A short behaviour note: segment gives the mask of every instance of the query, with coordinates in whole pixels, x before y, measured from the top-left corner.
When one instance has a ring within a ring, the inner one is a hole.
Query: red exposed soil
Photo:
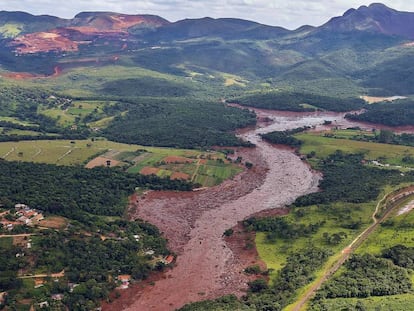
[[[141,169],[140,174],[146,175],[150,175],[152,174],[156,175],[159,171],[161,169],[150,167],[145,167]]]
[[[169,178],[174,179],[189,180],[191,176],[187,174],[180,172],[174,172],[171,176],[171,177]]]
[[[163,159],[163,161],[167,163],[191,163],[195,161],[192,159],[187,158],[178,156],[169,156]]]
[[[291,150],[279,149],[261,141],[257,133],[260,129],[252,129],[241,135],[256,144],[257,148],[237,148],[235,156],[242,156],[244,160],[254,163],[254,167],[219,185],[202,191],[186,193],[168,192],[151,192],[130,207],[132,218],[141,218],[155,224],[168,237],[170,249],[177,254],[175,267],[154,285],[136,293],[135,298],[131,292],[126,299],[114,303],[118,305],[105,309],[124,308],[128,310],[142,310],[163,311],[174,310],[191,301],[215,298],[222,295],[234,293],[240,296],[244,294],[250,277],[241,272],[256,260],[257,254],[243,255],[238,254],[244,248],[247,237],[241,238],[243,246],[235,247],[231,241],[224,240],[222,232],[232,227],[245,218],[260,211],[283,207],[292,202],[296,196],[317,190],[316,184],[319,179]],[[132,303],[129,307],[119,307]]]
[[[62,68],[58,66],[55,66],[54,68],[54,72],[53,74],[49,76],[45,75],[35,74],[24,72],[11,72],[4,74],[4,78],[5,77],[10,79],[21,80],[31,79],[38,78],[59,77],[62,73]]]
[[[14,72],[10,72],[12,73],[7,73],[3,75],[7,78],[19,80],[22,80],[29,79],[42,77],[42,78],[46,77],[43,75],[39,75],[23,72],[18,72],[20,73]]]
[[[99,166],[107,166],[107,161],[110,161],[110,167],[112,167],[116,166],[120,164],[120,162],[116,160],[103,157],[100,156],[95,158],[94,159],[87,163],[86,168],[93,168]]]
[[[78,43],[67,38],[63,36],[57,32],[39,32],[35,33],[19,36],[14,39],[11,45],[15,47],[15,52],[19,54],[32,54],[42,52],[54,51],[65,52],[72,52],[78,50]]]
[[[136,25],[143,24],[153,27],[162,26],[165,22],[158,19],[136,15],[113,14],[109,14],[105,16],[92,17],[89,21],[85,21],[84,25],[58,28],[42,32],[37,32],[19,36],[14,39],[9,45],[15,47],[16,54],[30,54],[53,51],[58,52],[71,52],[78,51],[80,44],[88,44],[97,38],[104,38],[121,39],[128,36],[128,28]]]
[[[215,298],[232,293],[240,296],[245,293],[249,277],[241,271],[256,261],[258,256],[253,252],[245,253],[246,240],[251,240],[252,236],[243,236],[239,227],[235,227],[236,235],[228,240],[223,238],[224,231],[235,226],[240,221],[257,213],[273,213],[274,208],[281,213],[285,212],[282,208],[301,195],[318,190],[317,184],[320,177],[316,174],[289,149],[271,145],[262,141],[259,134],[277,130],[285,130],[305,126],[314,126],[318,129],[324,129],[322,125],[326,119],[339,127],[350,127],[359,124],[344,120],[343,114],[327,113],[295,113],[259,110],[255,110],[263,122],[256,128],[243,129],[238,136],[255,143],[255,148],[236,148],[234,157],[242,156],[243,160],[253,163],[253,168],[245,171],[220,185],[200,191],[183,193],[173,192],[151,192],[129,206],[131,218],[140,218],[155,224],[169,240],[169,248],[177,254],[175,267],[167,272],[153,285],[140,289],[134,288],[113,305],[104,307],[104,310],[115,310],[168,311],[177,309],[189,302]]]

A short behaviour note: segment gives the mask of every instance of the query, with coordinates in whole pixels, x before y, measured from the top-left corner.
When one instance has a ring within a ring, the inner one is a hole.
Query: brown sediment
[[[274,121],[263,128],[251,129],[239,135],[257,145],[255,148],[236,148],[234,156],[241,156],[243,160],[253,163],[252,168],[221,184],[202,191],[186,193],[170,192],[150,192],[144,198],[140,198],[133,209],[132,218],[141,218],[154,224],[168,237],[170,249],[177,254],[175,266],[153,285],[140,290],[129,290],[128,299],[122,299],[106,310],[120,307],[126,310],[144,310],[163,311],[174,310],[189,302],[215,298],[227,294],[243,295],[247,288],[247,283],[251,277],[243,273],[244,269],[258,258],[256,254],[242,255],[223,238],[224,231],[235,226],[240,221],[258,212],[275,208],[279,209],[291,203],[297,196],[317,190],[319,177],[289,149],[274,147],[260,140],[258,133],[274,125]],[[123,307],[130,302],[129,307]],[[317,119],[318,123],[324,122]],[[135,296],[131,292],[136,291]]]
[[[118,301],[103,310],[121,309],[125,310],[162,311],[175,310],[188,303],[208,299],[212,299],[228,294],[243,295],[247,288],[247,283],[251,277],[242,272],[250,264],[259,262],[254,249],[246,253],[244,249],[245,241],[253,239],[235,225],[246,218],[259,213],[287,212],[283,208],[301,195],[316,191],[320,175],[313,171],[289,148],[282,148],[261,141],[260,134],[277,130],[283,130],[306,126],[324,129],[322,125],[326,119],[341,128],[361,125],[344,119],[344,114],[322,112],[310,113],[294,113],[254,109],[262,121],[257,128],[248,128],[239,132],[239,136],[255,144],[256,148],[235,148],[235,157],[241,156],[243,160],[253,163],[253,167],[220,185],[196,192],[151,192],[136,201],[131,210],[131,218],[141,218],[154,224],[162,231],[169,242],[170,249],[177,254],[175,267],[167,272],[151,286],[128,290],[128,298]],[[224,230],[235,227],[237,231],[235,238],[239,242],[223,237]]]

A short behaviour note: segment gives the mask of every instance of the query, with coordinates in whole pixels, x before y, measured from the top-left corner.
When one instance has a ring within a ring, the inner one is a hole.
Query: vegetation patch
[[[67,165],[80,165],[85,164],[86,167],[91,168],[98,166],[112,167],[117,166],[121,169],[130,173],[157,174],[162,169],[164,173],[158,176],[168,176],[191,181],[204,186],[211,186],[216,185],[242,171],[241,167],[226,160],[224,154],[213,151],[201,151],[195,150],[147,147],[117,143],[104,140],[93,139],[91,140],[68,140],[34,141],[6,142],[0,143],[0,157],[9,161],[18,161]]]
[[[249,145],[235,137],[230,131],[255,123],[255,117],[253,113],[246,110],[242,110],[214,102],[202,102],[191,100],[180,101],[163,99],[157,100],[135,101],[125,116],[116,117],[113,121],[102,133],[111,140],[127,143],[184,148],[205,148],[213,146],[232,146]]]
[[[412,287],[411,280],[407,272],[407,270],[394,265],[390,261],[383,258],[378,258],[370,254],[366,254],[361,256],[355,255],[350,258],[345,264],[343,272],[333,278],[319,290],[316,299],[343,297],[358,297],[362,298],[372,296],[384,296],[407,293],[411,291]]]
[[[404,100],[398,100],[391,103],[387,102],[379,103],[375,105],[369,105],[364,113],[360,114],[348,114],[347,118],[354,120],[374,123],[378,124],[382,124],[390,126],[395,126],[414,125],[414,103],[412,99],[408,99]]]
[[[414,298],[412,294],[400,294],[402,295],[384,296],[380,297],[358,298],[346,298],[326,299],[318,301],[314,301],[309,307],[309,311],[336,310],[361,310],[372,311],[383,310],[404,311],[410,309],[414,302]]]
[[[33,207],[51,213],[81,220],[90,218],[87,213],[102,215],[122,215],[126,205],[126,197],[134,192],[136,187],[148,187],[155,189],[191,190],[192,184],[178,180],[163,179],[152,175],[148,176],[128,174],[115,170],[99,167],[92,169],[77,167],[58,167],[46,164],[23,163],[0,161],[1,173],[0,183],[2,196],[15,202],[23,202]],[[80,199],[74,201],[75,197]]]
[[[311,105],[320,109],[332,111],[348,111],[361,109],[365,103],[361,98],[344,98],[332,97],[307,93],[292,92],[280,91],[276,92],[272,92],[260,92],[239,97],[229,100],[230,102],[239,104],[245,106],[277,110],[300,111],[315,111],[309,106],[304,106],[303,104]]]
[[[320,133],[300,133],[295,135],[296,138],[303,142],[299,150],[301,154],[306,155],[310,163],[316,165],[318,158],[326,158],[328,155],[340,150],[345,153],[362,153],[364,160],[372,161],[374,160],[380,162],[378,163],[393,165],[393,168],[399,169],[412,166],[408,163],[403,161],[403,158],[409,156],[414,157],[414,148],[388,144],[380,141],[380,137],[387,135],[387,131],[378,133],[373,133],[361,132],[358,130],[334,130]],[[400,138],[411,142],[411,135],[407,134],[400,136],[408,138]],[[394,166],[402,166],[399,168]],[[393,135],[388,137],[393,137]],[[378,136],[378,138],[373,137]]]

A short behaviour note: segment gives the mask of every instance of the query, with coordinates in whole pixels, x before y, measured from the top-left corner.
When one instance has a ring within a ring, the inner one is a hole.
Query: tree
[[[384,143],[391,143],[394,136],[393,132],[389,130],[381,129],[379,135],[379,139],[378,137],[379,142]]]

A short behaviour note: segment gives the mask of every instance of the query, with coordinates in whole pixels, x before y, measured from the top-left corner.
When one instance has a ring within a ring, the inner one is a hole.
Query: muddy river
[[[267,122],[259,122],[257,128],[240,131],[239,136],[256,144],[255,148],[239,148],[234,156],[242,156],[244,160],[254,163],[253,168],[242,173],[218,186],[197,192],[187,193],[163,192],[151,192],[136,202],[131,210],[132,218],[141,218],[154,224],[164,233],[169,242],[170,249],[177,254],[174,268],[166,272],[162,278],[142,289],[129,289],[128,298],[117,302],[117,310],[164,311],[174,310],[190,302],[214,298],[231,293],[242,295],[247,287],[247,276],[241,272],[244,268],[223,239],[223,232],[254,213],[273,208],[281,208],[291,203],[299,196],[316,191],[320,175],[313,171],[289,148],[273,146],[261,140],[259,134],[277,130],[291,129],[303,126],[312,126],[322,129],[324,120],[332,121],[332,126],[344,127],[355,126],[366,128],[371,127],[345,120],[343,114],[331,113],[295,113],[260,110],[255,110],[260,120]],[[103,309],[111,310],[114,306]]]

